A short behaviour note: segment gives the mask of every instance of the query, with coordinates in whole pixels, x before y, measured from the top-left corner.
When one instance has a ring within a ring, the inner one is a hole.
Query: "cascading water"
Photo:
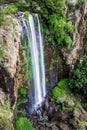
[[[43,48],[43,40],[42,38],[40,24],[39,19],[37,13],[34,18],[30,13],[29,16],[29,20],[27,23],[26,21],[22,16],[22,23],[23,27],[25,30],[28,42],[28,43],[30,46],[30,50],[32,62],[33,75],[34,87],[34,102],[33,106],[35,110],[36,109],[41,106],[41,104],[43,101],[46,95],[45,77],[45,70],[44,63]],[[23,35],[25,33],[22,33],[22,34]],[[23,31],[23,29],[21,30]]]
[[[40,65],[41,69],[40,67],[41,71],[40,75],[41,79],[42,92],[42,96],[45,97],[46,96],[46,92],[45,81],[45,71],[44,62],[43,49],[43,41],[41,33],[40,24],[39,19],[37,13],[36,16],[38,23],[38,29],[39,39],[39,43],[38,41],[40,50],[40,55],[41,65],[40,63],[41,67]]]

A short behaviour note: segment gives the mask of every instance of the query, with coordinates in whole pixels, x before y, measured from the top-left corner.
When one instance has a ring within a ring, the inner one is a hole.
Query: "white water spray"
[[[33,19],[33,17],[30,13],[29,16],[29,21],[27,24],[26,21],[22,18],[23,27],[24,26],[25,28],[28,41],[29,45],[30,43],[30,48],[32,63],[33,74],[34,88],[34,109],[37,109],[39,105],[40,107],[41,105],[41,104],[43,101],[46,95],[45,77],[45,71],[44,62],[43,47],[43,40],[42,38],[40,24],[39,19],[37,13]]]

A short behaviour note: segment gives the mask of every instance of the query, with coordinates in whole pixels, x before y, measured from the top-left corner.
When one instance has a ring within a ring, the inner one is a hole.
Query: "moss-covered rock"
[[[68,85],[68,80],[66,79],[62,79],[64,80],[61,80],[58,84],[53,90],[52,93],[53,91],[54,100],[55,98],[56,102],[61,102],[61,103],[65,101],[67,100],[65,99],[67,99],[70,92]]]
[[[25,117],[23,117],[19,118],[16,122],[16,130],[35,130],[31,122]]]
[[[9,108],[11,108],[10,104],[10,100],[8,99],[7,98],[3,91],[0,89],[0,130],[14,130],[12,120],[12,116],[11,109]]]
[[[16,95],[18,87],[18,85],[17,87],[18,82],[13,79],[15,79],[15,75],[18,68],[19,46],[21,42],[20,35],[20,26],[18,20],[12,14],[11,16],[7,15],[6,14],[5,19],[6,19],[4,25],[3,24],[0,28],[0,89],[4,90],[3,91],[3,95],[5,95],[2,99],[2,91],[0,91],[0,125],[2,130],[13,130],[13,126],[12,122],[13,120],[13,114],[11,108],[15,109],[12,107],[14,106],[9,106],[14,104],[17,94]],[[16,82],[16,86],[15,83],[15,81]],[[9,99],[7,98],[8,96],[9,98]]]
[[[81,105],[80,100],[79,102],[77,98],[76,100],[76,97],[72,94],[70,89],[69,86],[69,80],[65,79],[62,79],[58,84],[53,90],[53,92],[52,90],[53,96],[58,106],[60,105],[63,112],[68,113],[68,117],[69,115],[70,117],[69,113],[72,113],[73,119],[71,116],[70,119],[71,117],[71,121],[69,118],[69,124],[70,124],[77,130],[86,130],[87,124],[87,112],[85,111]]]

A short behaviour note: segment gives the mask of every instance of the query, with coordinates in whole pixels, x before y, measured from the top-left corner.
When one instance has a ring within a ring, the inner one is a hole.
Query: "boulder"
[[[75,118],[78,118],[82,121],[87,121],[87,112],[81,107],[83,106],[77,106],[79,107],[75,108],[73,114]]]
[[[60,129],[63,130],[70,130],[70,129],[67,124],[63,123],[65,122],[61,122],[57,124]]]

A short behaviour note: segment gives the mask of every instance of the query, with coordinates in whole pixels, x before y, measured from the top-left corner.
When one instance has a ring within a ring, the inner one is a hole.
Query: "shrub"
[[[3,6],[0,6],[0,26],[4,24],[5,20],[5,14]]]
[[[19,91],[19,95],[24,96],[24,98],[27,94],[27,91],[25,86],[24,86],[22,87],[21,87]]]
[[[58,84],[53,90],[52,92],[55,100],[57,101],[55,102],[59,102],[60,98],[65,96],[68,97],[66,96],[69,92],[68,81],[68,79],[62,79]]]
[[[5,14],[10,14],[14,13],[18,10],[16,6],[14,5],[10,5],[5,9],[3,10],[5,10]]]
[[[80,64],[78,64],[76,69],[74,70],[72,80],[71,78],[69,85],[70,85],[70,89],[71,87],[73,91],[84,95],[87,96],[87,58]]]
[[[4,92],[1,91],[1,88],[0,90],[0,130],[13,130],[12,117],[11,113],[11,109],[9,108],[11,108],[10,103],[10,101],[6,99]]]
[[[72,42],[72,40],[70,36],[66,35],[65,42],[66,40],[66,45],[68,49],[71,48]]]
[[[16,130],[35,130],[32,124],[27,118],[23,117],[19,118],[16,122]]]

